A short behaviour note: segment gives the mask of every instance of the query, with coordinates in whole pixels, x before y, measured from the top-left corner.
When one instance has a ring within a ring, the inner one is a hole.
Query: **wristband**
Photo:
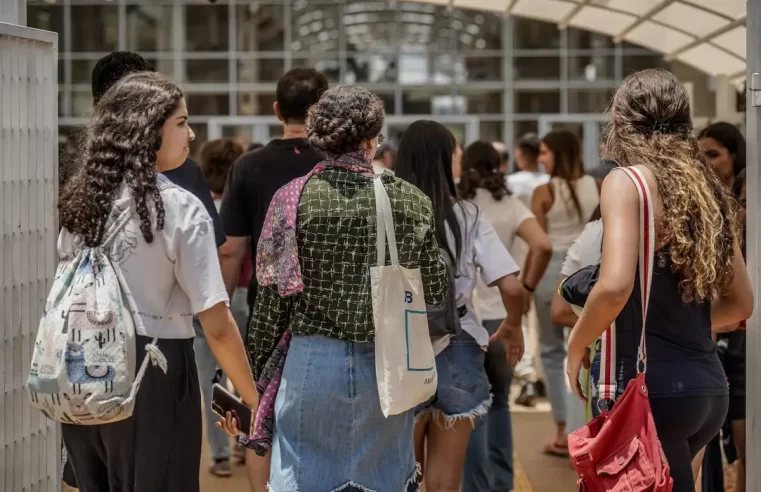
[[[522,285],[524,289],[528,292],[532,294],[535,292],[535,288],[532,288],[528,286],[524,281],[522,284]]]

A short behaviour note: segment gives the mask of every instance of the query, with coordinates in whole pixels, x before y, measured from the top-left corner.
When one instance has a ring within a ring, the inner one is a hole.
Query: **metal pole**
[[[761,210],[761,175],[759,171],[761,132],[761,49],[758,45],[758,40],[761,33],[761,0],[747,0],[747,46],[748,100],[746,117],[748,218],[747,225],[747,261],[755,298],[754,314],[748,325],[746,351],[747,369],[746,462],[747,491],[752,492],[761,492],[761,447],[761,351],[761,331],[761,271],[761,225],[757,219]]]
[[[18,25],[26,26],[27,22],[26,13],[26,0],[0,0],[0,22]]]

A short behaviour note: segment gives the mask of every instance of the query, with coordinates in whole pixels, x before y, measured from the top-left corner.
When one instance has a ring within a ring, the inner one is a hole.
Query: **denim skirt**
[[[354,343],[321,336],[293,336],[275,405],[275,421],[269,489],[275,492],[418,492],[413,442],[413,410],[385,418],[381,412],[375,370],[375,350],[373,344]]]

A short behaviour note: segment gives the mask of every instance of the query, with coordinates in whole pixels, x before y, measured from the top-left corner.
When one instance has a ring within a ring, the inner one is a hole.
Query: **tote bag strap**
[[[654,216],[652,206],[652,198],[645,178],[641,170],[633,167],[617,168],[626,173],[636,186],[639,197],[639,217],[640,225],[638,262],[642,299],[642,329],[637,358],[637,374],[646,373],[646,340],[645,331],[652,279],[652,266],[654,262]],[[598,385],[599,395],[598,407],[602,410],[606,410],[608,402],[615,401],[617,386],[615,374],[616,354],[616,332],[615,323],[604,332],[601,338],[601,371]]]
[[[395,237],[393,216],[390,201],[388,195],[382,182],[381,175],[377,175],[373,176],[376,207],[377,249],[377,266],[385,266],[385,257],[386,241],[387,237],[390,255],[391,265],[395,266],[399,266],[397,246]]]

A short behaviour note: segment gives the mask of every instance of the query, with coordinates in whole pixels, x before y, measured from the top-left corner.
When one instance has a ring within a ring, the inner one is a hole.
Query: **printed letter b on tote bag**
[[[376,375],[381,406],[384,416],[400,414],[428,400],[436,393],[437,379],[434,354],[429,334],[426,307],[420,270],[403,268],[399,263],[394,231],[393,218],[390,203],[380,177],[376,175],[374,182],[377,224],[377,266],[370,268],[375,335]],[[391,265],[385,266],[386,237],[388,241]]]

